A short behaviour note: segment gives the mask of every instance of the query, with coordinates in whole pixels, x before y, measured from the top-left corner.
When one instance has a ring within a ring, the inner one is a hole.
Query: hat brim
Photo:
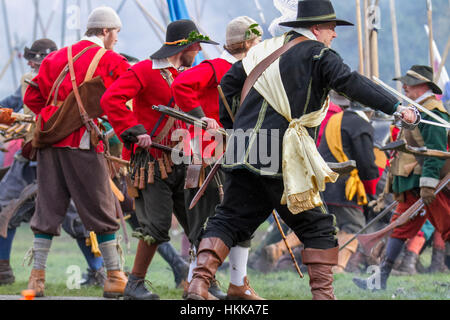
[[[336,19],[329,19],[325,20],[319,20],[321,21],[315,20],[303,20],[299,21],[299,20],[290,21],[279,23],[279,25],[289,27],[305,27],[310,26],[313,24],[321,24],[331,22],[336,22],[337,27],[338,26],[354,26],[354,24],[350,22],[344,20]]]
[[[168,45],[164,44],[161,48],[150,56],[151,59],[162,59],[167,58],[176,54],[182,51],[187,48],[193,44],[198,43],[204,43],[208,44],[219,45],[220,44],[212,40],[198,40],[184,45]]]
[[[38,63],[42,61],[44,59],[37,59],[36,57],[36,53],[27,47],[25,47],[24,50],[24,54],[23,56],[26,60]]]
[[[399,81],[409,86],[413,86],[426,83],[429,85],[433,93],[440,95],[443,94],[442,90],[435,83],[431,81],[426,81],[415,78],[409,75],[405,75],[405,76],[393,78],[392,80],[397,81]]]

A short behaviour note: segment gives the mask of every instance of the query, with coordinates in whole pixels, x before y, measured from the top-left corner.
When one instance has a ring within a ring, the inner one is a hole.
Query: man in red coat
[[[246,16],[234,18],[227,26],[226,33],[226,46],[220,58],[204,61],[200,64],[184,72],[176,78],[172,86],[172,90],[175,102],[182,110],[199,118],[206,117],[213,119],[221,127],[219,112],[219,95],[218,86],[223,76],[231,67],[233,63],[242,59],[250,48],[260,42],[263,31],[256,21]],[[193,247],[194,256],[200,240],[200,236],[204,225],[209,217],[215,214],[215,208],[220,202],[219,189],[224,176],[220,170],[216,175],[219,180],[211,181],[205,193],[193,209],[188,211],[187,220],[189,231],[188,237]],[[248,300],[257,300],[261,299],[250,286],[247,277],[247,265],[250,243],[250,239],[231,248],[229,257],[230,263],[230,283],[227,294],[228,298],[236,298]],[[214,155],[206,151],[210,145],[210,134],[196,136],[197,130],[191,130],[191,137],[194,137],[191,144],[194,153],[199,154],[199,158],[209,158]],[[188,208],[198,190],[198,186],[185,189],[185,201]],[[193,270],[197,265],[195,256],[192,260],[188,277],[188,284],[192,279]],[[210,169],[204,161],[205,176],[209,173]],[[219,298],[225,298],[220,296],[210,288],[210,293]],[[229,123],[226,128],[231,129],[233,123]],[[218,150],[216,156],[220,156],[222,152]]]
[[[53,237],[58,235],[71,198],[74,201],[81,219],[87,230],[95,232],[107,271],[107,279],[104,286],[104,297],[117,297],[122,295],[127,279],[121,268],[115,233],[119,228],[115,215],[114,197],[109,184],[107,167],[102,152],[104,147],[100,144],[96,147],[91,143],[89,131],[83,126],[49,147],[38,149],[37,154],[38,165],[37,176],[39,195],[36,201],[36,210],[31,221],[31,227],[35,235],[33,246],[34,266],[31,272],[28,287],[36,291],[36,296],[44,296],[45,271],[46,261]],[[88,19],[86,35],[80,41],[71,46],[73,56],[86,50],[73,65],[77,86],[82,83],[95,56],[100,51],[102,55],[92,77],[100,76],[106,88],[130,67],[126,59],[113,51],[122,24],[116,12],[108,7],[100,7],[93,10]],[[24,97],[24,102],[41,120],[42,126],[48,121],[62,103],[73,90],[70,76],[66,74],[56,91],[52,89],[62,71],[68,64],[68,46],[50,54],[44,59],[38,74],[33,80],[39,87],[29,86]]]
[[[173,81],[183,69],[191,66],[197,54],[201,49],[200,43],[217,44],[200,34],[195,24],[189,20],[179,20],[168,25],[166,33],[166,41],[162,47],[147,60],[137,63],[106,91],[101,101],[101,105],[114,129],[124,143],[123,158],[129,158],[131,154],[132,179],[141,183],[135,200],[136,212],[140,228],[133,233],[139,240],[133,268],[124,294],[124,299],[141,299],[150,300],[159,299],[158,295],[148,290],[144,284],[146,273],[159,244],[170,240],[169,233],[173,212],[188,235],[184,202],[185,164],[174,164],[168,155],[157,149],[151,147],[152,142],[173,147],[172,134],[175,130],[186,128],[184,123],[162,115],[152,109],[153,104],[174,106],[170,87]],[[133,98],[133,112],[126,107],[126,103]]]

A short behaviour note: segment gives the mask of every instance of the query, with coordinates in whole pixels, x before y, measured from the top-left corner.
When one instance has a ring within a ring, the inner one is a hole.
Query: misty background
[[[5,71],[0,83],[0,99],[10,94],[18,87],[22,74],[29,71],[26,60],[21,57],[25,46],[31,47],[33,40],[41,38],[45,36],[55,41],[58,47],[66,46],[77,41],[84,33],[88,15],[93,8],[103,5],[109,6],[119,11],[123,25],[115,51],[133,56],[141,60],[146,59],[154,52],[160,48],[164,39],[162,30],[170,22],[166,0],[68,0],[65,8],[62,0],[1,0],[0,45],[0,71]],[[215,58],[219,56],[225,41],[225,31],[227,23],[237,16],[246,15],[256,20],[264,29],[264,38],[271,37],[267,29],[272,21],[281,15],[270,0],[185,0],[192,19],[198,23],[200,31],[219,43],[221,46],[203,45],[204,58]],[[396,7],[402,75],[414,64],[429,65],[429,53],[428,38],[424,28],[427,23],[427,11],[426,0],[396,0]],[[380,78],[392,86],[396,86],[391,79],[395,76],[393,47],[389,0],[380,0],[381,20],[381,28],[378,33],[378,41]],[[442,57],[450,32],[450,0],[433,0],[433,31],[435,41]],[[358,47],[356,27],[337,27],[338,38],[334,40],[333,47],[353,70],[358,70]],[[356,23],[355,0],[332,0],[338,17]],[[11,56],[11,49],[17,50],[12,64],[6,69]],[[36,6],[39,10],[41,20],[36,20]],[[450,62],[446,62],[446,67],[449,72]]]

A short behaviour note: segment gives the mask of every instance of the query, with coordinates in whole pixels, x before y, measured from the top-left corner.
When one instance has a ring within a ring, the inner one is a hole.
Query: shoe
[[[45,270],[37,269],[32,269],[31,272],[29,279],[28,285],[28,289],[33,290],[34,290],[35,294],[35,297],[43,297],[44,295],[45,283]]]
[[[418,273],[416,269],[416,265],[419,258],[419,256],[415,253],[411,251],[407,250],[406,249],[402,260],[401,263],[398,268],[393,268],[392,273],[394,275],[414,275]]]
[[[228,300],[265,300],[257,295],[253,288],[250,286],[249,281],[247,277],[245,277],[244,280],[244,284],[241,286],[237,286],[231,283],[229,285],[226,298]]]
[[[209,293],[213,296],[219,300],[226,300],[227,296],[220,288],[219,283],[216,279],[215,276],[210,282],[210,286],[208,290]]]
[[[108,270],[107,273],[107,278],[104,284],[104,291],[103,296],[106,298],[119,298],[123,296],[124,292],[126,286],[128,281],[127,277],[123,271],[119,270]]]
[[[97,270],[93,270],[89,268],[88,268],[87,272],[88,271],[86,275],[80,283],[81,286],[96,286],[103,287],[106,280],[106,274],[105,270],[102,266],[101,268]]]
[[[128,280],[123,296],[124,300],[159,300],[160,298],[158,295],[150,291],[146,288],[145,283],[146,282],[151,285],[149,281],[145,280],[145,278],[141,278],[137,277],[130,273]]]

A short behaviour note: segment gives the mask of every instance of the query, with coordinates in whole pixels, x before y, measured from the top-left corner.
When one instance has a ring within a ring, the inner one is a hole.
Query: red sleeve
[[[45,107],[46,100],[42,95],[42,94],[39,89],[32,86],[28,86],[25,93],[24,98],[24,103],[31,111],[37,115],[39,114],[41,110]]]
[[[213,69],[208,63],[203,63],[183,72],[176,77],[171,88],[175,103],[179,106],[181,110],[188,112],[200,106],[201,105],[198,94],[200,92],[205,88],[209,87],[215,81]]]
[[[134,71],[130,69],[123,74],[120,78],[113,82],[104,94],[101,100],[101,106],[108,117],[108,119],[118,136],[126,130],[139,124],[132,111],[126,107],[126,103],[137,95],[143,88],[143,86],[136,75]]]

